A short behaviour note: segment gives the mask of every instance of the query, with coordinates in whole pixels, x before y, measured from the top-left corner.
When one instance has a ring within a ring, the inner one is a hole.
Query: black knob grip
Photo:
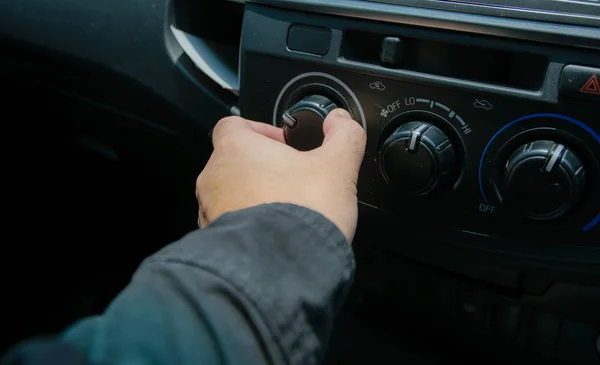
[[[284,137],[287,144],[301,151],[307,151],[317,148],[322,145],[324,137],[323,130],[323,123],[325,119],[330,112],[338,107],[335,103],[325,96],[317,95],[312,95],[303,99],[295,104],[285,112],[282,116]]]
[[[398,128],[387,138],[382,147],[381,154],[382,171],[387,181],[404,193],[420,195],[426,195],[447,181],[456,167],[456,154],[450,139],[442,130],[429,123],[416,121],[403,124]]]
[[[553,141],[539,140],[524,145],[517,149],[507,161],[504,171],[504,184],[506,191],[506,203],[522,211],[524,215],[530,218],[540,220],[547,220],[557,218],[568,212],[580,199],[585,189],[586,183],[586,173],[583,164],[577,155],[564,145]]]

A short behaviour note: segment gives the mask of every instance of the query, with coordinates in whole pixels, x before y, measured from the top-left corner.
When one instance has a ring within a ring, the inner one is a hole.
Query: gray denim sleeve
[[[317,364],[322,360],[335,315],[343,301],[354,275],[354,261],[351,249],[344,236],[334,224],[315,211],[289,204],[267,204],[223,215],[204,230],[195,231],[146,259],[134,275],[131,282],[102,315],[79,322],[63,334],[63,340],[74,345],[94,364],[200,364],[204,365]]]

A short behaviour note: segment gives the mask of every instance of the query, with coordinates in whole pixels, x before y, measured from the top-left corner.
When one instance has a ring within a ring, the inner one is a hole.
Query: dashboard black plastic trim
[[[450,10],[460,12],[485,15],[497,16],[500,14],[504,17],[579,25],[596,26],[600,20],[600,4],[596,3],[579,1],[543,1],[533,2],[530,0],[510,1],[512,2],[497,0],[478,0],[462,1],[452,0],[448,1],[430,0],[364,0],[375,2],[419,7],[444,10]]]
[[[268,6],[300,11],[374,20],[402,24],[474,33],[540,42],[582,47],[600,49],[600,28],[564,24],[498,17],[424,8],[359,1],[341,0],[330,0],[325,2],[321,0],[249,0],[248,3],[257,3]]]
[[[421,29],[412,25],[381,22],[353,17],[342,17],[315,12],[295,11],[257,4],[247,4],[242,39],[242,84],[241,103],[242,115],[258,120],[268,120],[272,112],[250,107],[258,102],[243,92],[244,88],[254,90],[272,87],[276,92],[260,93],[261,100],[274,103],[278,92],[289,79],[304,72],[343,72],[390,79],[395,81],[454,90],[469,90],[476,94],[503,96],[540,103],[539,108],[551,110],[559,103],[558,80],[564,64],[578,63],[595,64],[600,62],[600,53],[574,47],[558,47],[533,41],[513,41],[499,37],[479,36],[462,32],[441,30],[430,27]],[[520,280],[546,278],[551,282],[576,282],[597,285],[600,279],[596,270],[600,249],[586,243],[569,245],[558,239],[555,246],[541,238],[502,238],[497,233],[471,228],[456,231],[447,223],[434,230],[431,225],[415,223],[414,233],[406,234],[400,239],[388,239],[398,234],[399,222],[404,216],[374,207],[377,199],[362,199],[359,229],[361,235],[357,241],[376,246],[385,251],[463,275],[510,287],[521,285]],[[545,81],[539,91],[520,90],[462,80],[457,80],[364,63],[346,59],[340,48],[345,33],[348,29],[400,36],[405,34],[422,39],[441,39],[461,44],[484,44],[488,47],[549,55],[549,65]],[[290,24],[305,24],[330,27],[332,34],[330,53],[321,57],[287,51],[285,34]],[[294,63],[298,67],[280,80],[276,77],[275,67],[290,69]],[[488,265],[496,265],[509,273],[505,276],[486,272]],[[267,77],[257,78],[262,69],[257,64],[271,72]],[[422,244],[401,244],[402,240],[413,240]],[[358,84],[343,78],[352,88]],[[519,282],[509,280],[513,274],[519,278]],[[367,151],[367,158],[372,158],[374,151]],[[457,209],[454,213],[458,217],[464,210]],[[367,169],[363,178],[374,171]],[[474,267],[464,270],[469,262]],[[360,85],[367,85],[364,80],[359,80]],[[377,133],[368,134],[376,139]],[[265,61],[270,57],[273,64]]]

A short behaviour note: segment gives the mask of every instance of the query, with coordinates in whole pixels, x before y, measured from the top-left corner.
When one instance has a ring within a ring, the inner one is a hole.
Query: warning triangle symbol
[[[596,95],[600,95],[600,84],[596,75],[592,75],[585,84],[581,87],[580,92],[585,93],[587,93]]]

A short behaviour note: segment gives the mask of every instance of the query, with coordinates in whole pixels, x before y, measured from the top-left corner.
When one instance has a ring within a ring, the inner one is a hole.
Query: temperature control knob
[[[586,184],[586,174],[584,166],[578,156],[563,144],[547,140],[539,140],[524,145],[517,149],[509,158],[504,169],[504,187],[506,191],[506,202],[522,211],[529,218],[540,220],[547,220],[559,217],[566,213],[582,197]]]
[[[388,182],[394,184],[401,192],[419,195],[427,194],[447,181],[456,168],[456,155],[455,150],[450,139],[441,129],[427,122],[415,121],[406,123],[397,128],[385,141],[381,150],[381,165],[384,176]]]
[[[327,97],[319,95],[311,95],[301,100],[284,112],[282,117],[283,123],[283,130],[286,143],[300,151],[307,151],[317,148],[322,145],[324,137],[323,128],[323,123],[327,115],[332,111],[337,108],[337,105]]]

